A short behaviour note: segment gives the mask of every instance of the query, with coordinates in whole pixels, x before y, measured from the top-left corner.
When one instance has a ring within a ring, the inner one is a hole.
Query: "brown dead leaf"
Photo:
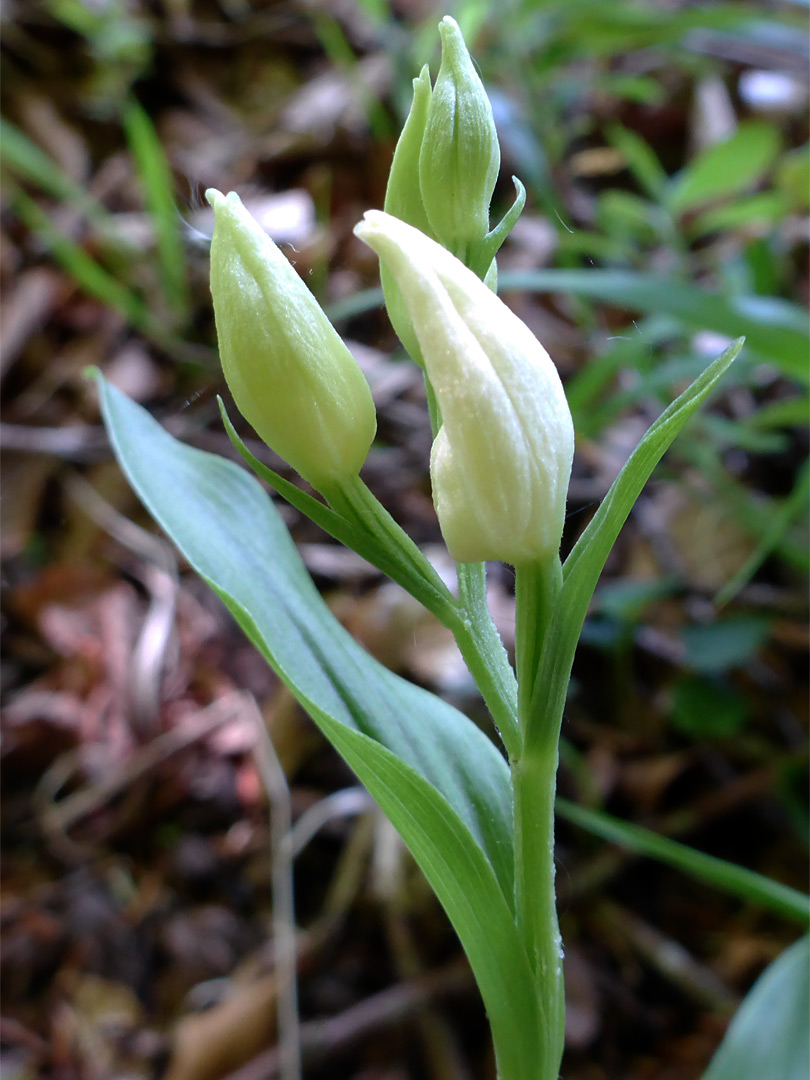
[[[93,1080],[100,1080],[117,1072],[120,1065],[120,1044],[125,1036],[137,1030],[142,1023],[142,1010],[134,993],[126,985],[84,973],[75,985],[70,1005],[73,1051],[84,1075]]]
[[[54,461],[43,455],[28,455],[10,454],[5,457],[3,468],[3,510],[0,528],[0,552],[3,558],[9,558],[20,554],[34,537],[41,510],[45,486],[54,470]]]
[[[272,1042],[275,1027],[276,983],[274,976],[266,976],[248,984],[234,987],[229,996],[218,1005],[198,1015],[188,1016],[180,1021],[175,1030],[172,1055],[164,1080],[218,1080],[248,1062]]]
[[[712,493],[681,484],[659,485],[643,504],[644,524],[661,562],[670,563],[662,568],[668,572],[675,571],[683,575],[692,587],[713,593],[733,577],[747,561],[753,550],[755,542],[742,528],[720,501]]]
[[[663,754],[631,762],[623,766],[621,777],[621,787],[632,799],[641,812],[650,813],[659,805],[662,795],[673,781],[683,772],[690,762],[690,755],[686,752]]]
[[[105,365],[104,374],[109,382],[129,397],[139,402],[150,401],[166,390],[166,380],[144,343],[134,340],[125,343]]]
[[[42,328],[64,290],[64,282],[57,272],[47,267],[35,267],[22,274],[14,284],[5,290],[2,308],[2,328],[0,332],[0,373],[5,374],[20,354],[31,336]]]

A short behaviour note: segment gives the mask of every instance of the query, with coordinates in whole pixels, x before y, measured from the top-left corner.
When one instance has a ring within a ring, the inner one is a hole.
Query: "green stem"
[[[518,923],[535,975],[535,982],[544,1028],[541,1043],[544,1049],[542,1062],[538,1063],[537,1080],[557,1080],[564,1043],[564,990],[562,960],[562,946],[556,910],[554,848],[554,809],[556,788],[557,756],[555,752],[548,754],[533,754],[513,761],[511,767],[514,804],[516,906]]]
[[[374,541],[380,569],[407,590],[444,623],[457,618],[457,604],[449,589],[416,544],[385,509],[358,475],[329,490],[322,493],[333,510],[348,521],[357,526]]]
[[[517,919],[535,974],[538,997],[544,1017],[543,1059],[538,1068],[538,1080],[556,1080],[564,1044],[564,991],[562,967],[562,948],[556,911],[554,849],[554,818],[559,728],[553,715],[536,724],[545,736],[522,748],[521,755],[511,760],[515,846],[515,892]],[[551,559],[516,567],[516,658],[521,736],[526,733],[532,705],[532,695],[551,616],[562,586],[562,568],[556,553]]]
[[[376,559],[375,564],[416,598],[453,633],[462,655],[475,680],[510,757],[519,753],[520,739],[517,718],[517,690],[513,672],[486,603],[484,564],[459,564],[459,600],[455,599],[418,547],[377,500],[360,478],[356,477],[337,488],[322,492],[334,511],[359,528],[374,541]]]
[[[521,736],[518,724],[517,685],[503,643],[491,617],[486,598],[486,568],[484,563],[457,563],[459,598],[462,615],[460,623],[452,628],[461,653],[474,678],[494,721],[510,759],[520,754]]]

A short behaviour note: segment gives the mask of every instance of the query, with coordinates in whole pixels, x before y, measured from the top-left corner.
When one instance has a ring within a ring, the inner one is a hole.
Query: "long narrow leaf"
[[[614,482],[591,521],[579,539],[564,565],[564,583],[545,639],[546,643],[533,693],[531,715],[526,733],[526,745],[543,740],[555,746],[560,729],[548,725],[548,717],[561,718],[566,690],[575,651],[588,606],[607,558],[624,523],[653,470],[686,422],[706,399],[740,351],[743,341],[739,339],[714,361],[698,379],[666,409],[643,437]]]
[[[747,869],[712,856],[637,825],[620,820],[602,811],[579,806],[559,797],[555,806],[560,817],[628,851],[654,859],[681,871],[689,876],[745,901],[758,904],[805,926],[810,925],[810,897],[796,890]]]
[[[186,260],[181,237],[179,212],[175,203],[171,170],[162,145],[149,116],[135,100],[131,100],[124,109],[123,122],[129,145],[137,167],[146,205],[152,221],[158,252],[162,283],[166,292],[169,307],[178,315],[184,315],[188,311],[189,303],[186,276]]]
[[[780,133],[775,125],[762,121],[750,121],[743,124],[729,138],[706,149],[675,178],[671,185],[667,202],[674,213],[681,213],[719,198],[744,191],[760,178],[774,163],[780,148]]]
[[[564,571],[569,592],[592,584],[586,603],[588,602],[606,560],[625,521],[653,470],[686,422],[706,399],[740,352],[744,341],[741,337],[727,349],[661,415],[645,434],[623,468],[566,561]]]
[[[137,494],[203,579],[219,594],[244,630],[375,797],[404,838],[444,906],[467,952],[488,1011],[504,1074],[531,1080],[538,1054],[539,1011],[531,969],[513,916],[513,849],[508,766],[490,741],[467,718],[434,696],[396,676],[369,657],[336,620],[315,589],[273,504],[254,477],[233,463],[177,442],[141,408],[99,378],[104,416],[117,457]]]
[[[55,161],[13,124],[6,119],[0,118],[0,159],[5,166],[15,173],[19,179],[33,182],[49,195],[80,210],[87,218],[98,223],[107,223],[110,217],[106,208],[66,174]]]
[[[791,525],[800,515],[806,522],[808,504],[810,493],[808,489],[808,476],[810,472],[810,465],[806,459],[798,471],[798,475],[792,491],[780,504],[769,518],[756,546],[744,563],[717,593],[714,601],[716,605],[722,606],[730,602],[751,579],[771,553],[776,549]],[[802,549],[802,556],[806,556],[806,549]]]
[[[47,247],[55,259],[86,293],[122,315],[131,325],[148,335],[157,337],[148,310],[141,299],[112,276],[91,256],[71,239],[60,232],[50,219],[30,197],[19,191],[14,194],[12,207],[20,219]]]
[[[610,269],[562,270],[552,269],[540,271],[504,271],[499,280],[499,293],[515,291],[568,294],[617,305],[628,310],[673,317],[689,330],[711,330],[730,337],[745,336],[748,353],[763,361],[775,364],[786,374],[806,384],[810,381],[808,362],[810,347],[806,313],[799,305],[772,297],[723,295],[682,280],[649,273]],[[354,317],[382,305],[382,291],[372,287],[327,307],[327,312],[333,321]]]
[[[672,315],[687,327],[697,330],[710,330],[735,338],[741,335],[745,337],[747,351],[777,365],[787,374],[807,384],[810,347],[806,313],[798,305],[772,298],[758,297],[729,297],[706,290],[685,281],[632,271],[606,270],[550,270],[546,271],[503,273],[498,291],[513,289],[545,293],[554,292],[584,296],[619,305],[629,310]]]

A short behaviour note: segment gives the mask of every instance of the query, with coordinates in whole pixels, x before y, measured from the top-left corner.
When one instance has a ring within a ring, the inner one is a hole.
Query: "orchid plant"
[[[559,735],[573,658],[590,599],[613,543],[650,474],[684,424],[706,400],[743,345],[734,342],[655,422],[638,445],[563,564],[559,553],[574,446],[573,424],[559,375],[544,347],[496,294],[496,253],[523,208],[526,193],[516,180],[517,200],[501,223],[490,229],[488,212],[501,161],[491,107],[456,23],[446,16],[441,22],[442,64],[434,87],[426,67],[414,82],[413,104],[395,153],[384,211],[370,210],[354,231],[379,256],[386,306],[402,344],[423,371],[434,440],[430,464],[434,503],[447,548],[457,565],[458,590],[450,590],[421,551],[368,489],[359,475],[375,436],[376,410],[365,377],[305,284],[235,195],[207,192],[216,217],[211,253],[211,285],[223,371],[235,403],[254,431],[321,495],[310,495],[261,463],[244,445],[222,407],[227,433],[251,470],[177,442],[148,414],[99,377],[104,416],[118,460],[140,498],[373,795],[398,830],[444,907],[465,949],[488,1013],[500,1080],[556,1080],[564,1044],[563,950],[557,920],[554,883],[554,809]],[[457,709],[383,668],[350,637],[318,595],[264,484],[411,593],[453,633],[500,736],[500,747]],[[485,564],[497,559],[515,566],[516,653],[513,667],[486,606]],[[784,889],[782,904],[806,919],[806,902]]]

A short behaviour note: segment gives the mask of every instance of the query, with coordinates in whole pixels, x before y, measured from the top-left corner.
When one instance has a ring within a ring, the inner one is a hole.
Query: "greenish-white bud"
[[[408,307],[430,380],[441,408],[442,422],[430,456],[433,494],[441,528],[450,553],[459,563],[499,559],[519,566],[544,559],[559,549],[574,447],[573,423],[559,376],[550,357],[528,328],[478,277],[450,253],[417,230],[381,211],[369,211],[354,232],[374,249],[393,275]]]
[[[215,212],[215,225],[211,249],[211,288],[223,372],[237,407],[259,436],[319,491],[359,474],[376,432],[376,414],[369,386],[359,366],[296,271],[242,204],[236,192],[225,195],[211,188],[205,195]]]
[[[464,261],[472,245],[482,242],[489,230],[489,209],[500,166],[500,151],[490,102],[472,61],[457,22],[446,15],[439,25],[442,44],[441,66],[430,100],[419,159],[419,176],[422,200],[432,236]],[[420,222],[410,221],[418,228]]]
[[[386,212],[428,233],[430,229],[422,200],[419,182],[419,161],[431,94],[429,69],[425,64],[418,78],[413,80],[413,102],[395,150],[386,191],[384,206]],[[381,267],[381,281],[387,310],[392,325],[407,352],[418,363],[422,363],[418,345],[405,304],[393,279],[386,268]]]
[[[431,98],[431,86],[429,70],[425,64],[418,78],[413,80],[413,101],[395,149],[386,190],[384,210],[430,235],[430,228],[422,200],[419,182],[419,162]]]

